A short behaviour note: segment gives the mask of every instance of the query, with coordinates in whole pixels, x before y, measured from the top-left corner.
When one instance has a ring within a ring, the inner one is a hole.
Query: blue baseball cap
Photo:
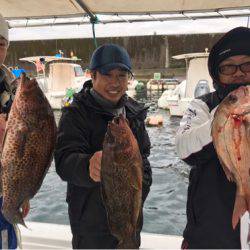
[[[106,44],[97,48],[93,53],[91,59],[89,68],[91,69],[89,70],[96,70],[100,72],[102,74],[106,74],[110,71],[116,68],[118,68],[129,71],[132,75],[133,75],[131,71],[131,61],[129,56],[127,52],[123,47],[113,44]]]

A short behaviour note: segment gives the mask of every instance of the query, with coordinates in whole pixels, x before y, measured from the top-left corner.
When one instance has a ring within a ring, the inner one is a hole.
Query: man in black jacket
[[[187,206],[187,223],[184,233],[183,249],[200,248],[212,249],[210,248],[225,249],[232,248],[237,249],[241,248],[240,233],[240,222],[234,231],[232,225],[232,216],[234,207],[236,187],[235,183],[228,181],[222,168],[212,142],[211,133],[211,123],[213,119],[215,110],[222,100],[232,91],[243,85],[249,85],[250,81],[250,28],[238,27],[228,32],[215,44],[211,50],[208,61],[208,66],[214,85],[216,91],[193,100],[181,121],[176,140],[177,151],[181,159],[188,163],[192,168],[190,173],[189,182]]]
[[[108,123],[116,116],[120,114],[125,115],[129,122],[131,129],[137,140],[143,160],[143,191],[142,198],[144,202],[149,192],[152,181],[150,164],[147,158],[150,153],[150,141],[144,123],[146,116],[146,108],[132,99],[128,97],[125,93],[131,73],[131,65],[129,56],[125,49],[119,46],[112,44],[106,44],[95,50],[91,58],[90,67],[92,80],[86,82],[80,92],[74,96],[72,104],[62,110],[62,116],[59,125],[58,137],[55,154],[56,170],[59,175],[63,180],[68,182],[67,194],[68,210],[73,237],[72,242],[73,248],[116,248],[118,242],[116,238],[112,236],[108,227],[106,211],[102,201],[100,189],[100,175],[102,151],[102,146]],[[143,220],[141,215],[138,227],[137,237],[138,245],[140,245],[140,232],[142,228]]]

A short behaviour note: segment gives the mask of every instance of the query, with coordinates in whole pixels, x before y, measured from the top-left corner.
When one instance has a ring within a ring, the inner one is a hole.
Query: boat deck
[[[27,222],[26,224],[28,228],[24,228],[23,226],[20,226],[22,238],[22,248],[25,249],[72,249],[71,242],[71,237],[72,237],[69,225],[64,225],[44,223],[31,222]],[[182,240],[182,237],[178,236],[165,235],[159,234],[146,233],[142,233],[141,248],[162,249],[180,249],[181,244]]]

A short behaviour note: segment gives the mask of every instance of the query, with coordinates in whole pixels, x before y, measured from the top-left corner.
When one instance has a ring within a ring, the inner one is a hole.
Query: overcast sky
[[[131,23],[101,24],[96,24],[96,37],[109,37],[151,35],[155,34],[159,35],[180,34],[209,33],[215,33],[226,32],[231,29],[238,26],[247,26],[247,17],[243,17],[241,18],[227,18],[200,20],[165,21],[161,22]],[[10,29],[10,40],[14,41],[21,40],[35,40],[58,39],[83,38],[92,38],[92,30],[91,25],[84,25],[77,25],[55,26],[32,28],[14,28]]]

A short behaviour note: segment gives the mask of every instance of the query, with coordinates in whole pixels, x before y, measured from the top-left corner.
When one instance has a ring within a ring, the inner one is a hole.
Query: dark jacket
[[[13,83],[8,83],[3,70],[1,68],[0,70],[0,113],[9,113],[10,111],[10,109],[14,99],[14,95],[16,90],[16,86],[15,85],[16,81],[11,82]]]
[[[232,227],[232,217],[234,205],[236,189],[235,183],[228,181],[215,151],[213,144],[211,142],[205,145],[195,145],[193,146],[202,149],[195,151],[182,159],[191,166],[192,166],[189,178],[188,196],[187,203],[187,224],[183,234],[184,238],[188,244],[188,248],[225,249],[233,248],[237,249],[241,248],[240,237],[240,222],[234,231]],[[198,100],[194,100],[190,107],[195,107],[190,109],[194,115],[190,119],[189,123],[192,130],[192,120],[197,119],[198,123],[200,119],[196,117],[207,112],[206,117],[220,102],[216,91],[203,96]],[[195,131],[195,138],[199,137],[199,133],[201,134],[201,138],[206,136],[209,132],[204,129],[203,131]],[[185,143],[185,142],[179,139],[179,143]],[[192,134],[189,140],[192,140]],[[211,127],[211,123],[207,125]],[[199,130],[201,128],[197,126]]]
[[[68,182],[67,195],[68,209],[72,232],[78,235],[83,235],[89,238],[93,237],[93,241],[98,239],[99,243],[103,240],[105,235],[111,235],[108,227],[106,214],[102,200],[100,190],[100,183],[93,181],[89,175],[89,160],[96,151],[102,150],[102,146],[107,127],[108,121],[113,120],[113,114],[103,110],[94,99],[90,93],[91,83],[86,82],[81,92],[75,95],[73,102],[70,106],[62,109],[62,116],[59,125],[58,137],[55,154],[56,170],[58,174],[63,180]],[[146,108],[129,97],[125,102],[126,118],[129,120],[130,126],[137,140],[143,159],[143,202],[146,199],[152,182],[151,169],[149,162],[147,158],[150,153],[150,143],[148,135],[145,129],[144,120],[146,117]],[[108,245],[104,243],[88,245],[89,248],[97,248],[106,246],[111,248],[117,245]],[[142,224],[142,217],[141,220],[140,231]]]

